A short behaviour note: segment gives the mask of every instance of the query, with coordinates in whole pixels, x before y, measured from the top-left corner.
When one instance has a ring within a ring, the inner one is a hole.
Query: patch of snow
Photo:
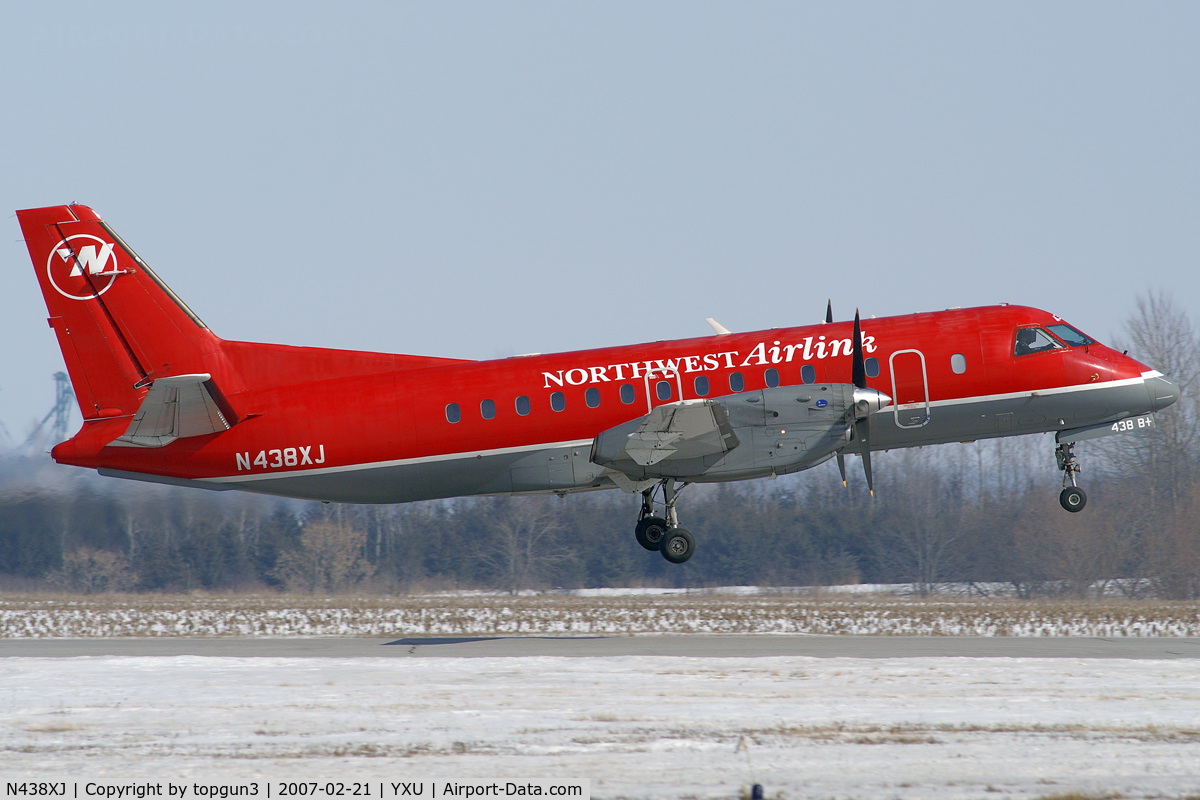
[[[0,659],[0,780],[259,782],[265,781],[538,780],[588,777],[594,798],[737,797],[742,787],[761,782],[770,797],[932,798],[1028,798],[1072,792],[1131,798],[1187,796],[1200,788],[1200,694],[1195,661],[1036,659],[607,658],[249,659],[184,656],[167,658]]]
[[[281,595],[235,598],[137,596],[132,598],[46,599],[0,599],[0,638],[54,638],[220,636],[263,637],[453,635],[759,634],[997,636],[1183,637],[1200,635],[1200,613],[1194,603],[1018,601],[971,599],[905,599],[849,596],[818,599],[761,593],[590,596],[586,597],[485,595],[318,599]]]

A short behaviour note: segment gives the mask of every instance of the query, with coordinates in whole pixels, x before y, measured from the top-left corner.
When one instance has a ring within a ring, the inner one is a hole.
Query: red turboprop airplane
[[[1002,305],[833,323],[745,333],[730,333],[713,321],[711,336],[566,353],[477,361],[226,341],[217,337],[91,208],[73,205],[16,211],[84,419],[80,432],[51,451],[56,462],[97,469],[102,475],[218,490],[234,489],[335,502],[393,503],[467,495],[570,492],[614,487],[643,496],[635,533],[639,544],[678,564],[694,554],[694,538],[677,522],[676,493],[687,483],[751,479],[796,472],[836,458],[845,483],[845,454],[859,454],[871,487],[871,451],[1054,431],[1064,509],[1079,512],[1086,502],[1072,448],[1076,441],[1154,427],[1153,413],[1177,401],[1178,387],[1159,372],[1103,345],[1052,314],[1029,307]],[[664,513],[654,510],[659,486]]]

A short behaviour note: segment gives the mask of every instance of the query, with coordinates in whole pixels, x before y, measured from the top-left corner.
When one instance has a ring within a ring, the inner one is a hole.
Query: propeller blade
[[[862,457],[864,469],[869,491],[869,495],[873,498],[873,483],[871,462],[869,449],[864,449]]]
[[[869,417],[866,417],[856,422],[856,432],[858,433],[861,443],[861,456],[865,475],[870,495],[873,497],[873,477],[870,454],[869,439]]]
[[[856,308],[853,331],[852,350],[852,384],[859,389],[866,389],[866,373],[859,313]]]
[[[873,475],[870,457],[870,413],[880,411],[892,403],[892,398],[880,391],[866,387],[866,369],[859,311],[856,309],[853,327],[852,352],[852,380],[854,387],[848,412],[853,423],[853,432],[862,461],[869,492],[873,498]],[[843,456],[840,450],[836,455],[844,486],[846,484],[846,476]]]
[[[831,300],[830,298],[827,303],[827,310],[825,322],[828,323],[833,323],[833,316]]]

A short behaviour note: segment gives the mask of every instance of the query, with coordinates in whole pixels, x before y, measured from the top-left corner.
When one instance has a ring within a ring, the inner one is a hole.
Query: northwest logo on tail
[[[78,234],[64,239],[53,247],[47,261],[47,274],[56,291],[65,297],[76,300],[85,300],[97,297],[109,289],[117,276],[123,272],[118,267],[114,243],[104,241],[98,237],[87,234]]]

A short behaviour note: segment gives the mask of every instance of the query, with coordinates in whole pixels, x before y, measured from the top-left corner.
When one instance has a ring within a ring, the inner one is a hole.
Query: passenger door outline
[[[892,397],[894,398],[893,409],[894,420],[897,427],[911,429],[923,427],[928,424],[930,417],[930,402],[926,363],[923,352],[917,349],[906,349],[893,352],[889,357],[889,369],[891,376]],[[895,362],[898,355],[915,354],[920,359],[921,379],[924,395],[924,401],[902,403],[897,386],[897,374]],[[919,422],[906,424],[901,421],[901,411],[906,413],[905,419],[911,419],[910,412],[923,406],[924,413]]]

